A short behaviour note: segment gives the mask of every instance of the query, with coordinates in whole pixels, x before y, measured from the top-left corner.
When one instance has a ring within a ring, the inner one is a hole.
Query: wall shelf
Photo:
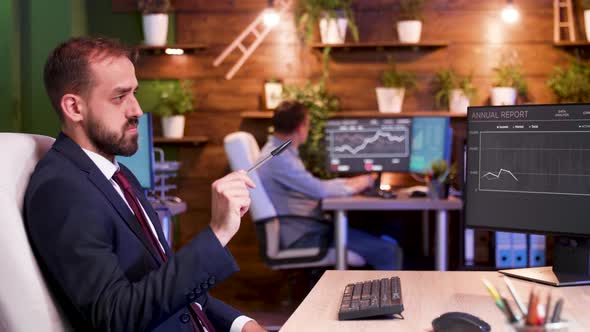
[[[164,145],[190,145],[197,146],[205,144],[209,141],[209,138],[205,136],[188,136],[180,138],[176,138],[154,137],[153,140],[153,144]]]
[[[137,46],[137,48],[140,52],[155,55],[172,55],[166,53],[166,49],[171,49],[182,50],[186,54],[192,54],[207,48],[207,45],[203,44],[195,43],[189,43],[185,44],[171,44],[160,46],[151,46],[142,44]]]
[[[381,113],[375,110],[369,110],[365,111],[343,111],[337,112],[330,117],[335,118],[345,118],[349,117],[358,118],[388,118],[411,117],[439,117],[462,118],[466,118],[466,114],[452,113],[448,111],[410,111],[398,113]],[[248,111],[240,113],[241,119],[271,119],[273,115],[273,111]]]
[[[413,50],[424,49],[434,49],[448,46],[448,41],[422,41],[418,43],[405,43],[386,41],[388,42],[362,42],[354,43],[332,44],[312,43],[311,47],[315,49],[322,50],[328,47],[332,48],[332,51],[345,51],[368,50],[375,50],[379,51],[384,50],[407,49]]]
[[[554,42],[554,46],[559,47],[565,47],[563,48],[572,47],[590,47],[590,42],[586,41],[562,41],[558,42]]]

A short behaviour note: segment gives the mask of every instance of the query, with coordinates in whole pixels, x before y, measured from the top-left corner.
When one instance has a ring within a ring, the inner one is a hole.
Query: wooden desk
[[[493,331],[510,331],[503,315],[495,305],[480,279],[484,277],[493,283],[503,296],[507,297],[511,306],[516,308],[498,272],[463,272],[413,271],[327,271],[281,329],[285,332],[336,331],[340,332],[355,331],[416,331],[421,332],[432,331],[431,321],[445,312],[458,311],[470,313],[479,317],[491,325]],[[390,276],[400,276],[404,308],[403,315],[405,319],[381,319],[346,321],[337,321],[337,314],[345,284],[361,281],[381,278]],[[562,296],[565,300],[562,316],[564,320],[576,322],[575,326],[569,327],[568,332],[590,331],[590,315],[588,315],[588,304],[590,304],[590,286],[556,288],[515,279],[511,279],[522,300],[528,302],[529,291],[533,286],[545,296],[550,289],[554,301]]]
[[[436,219],[437,223],[436,242],[436,269],[440,271],[444,271],[448,269],[447,245],[448,215],[448,210],[459,210],[463,208],[463,203],[461,199],[454,197],[450,197],[446,200],[433,200],[429,198],[409,198],[399,197],[395,199],[386,199],[375,197],[353,196],[354,197],[332,198],[324,199],[322,203],[323,210],[331,210],[335,211],[335,218],[334,237],[336,256],[336,269],[343,270],[347,269],[346,256],[346,249],[348,222],[346,214],[348,210],[420,210],[424,211],[433,210],[437,211]]]

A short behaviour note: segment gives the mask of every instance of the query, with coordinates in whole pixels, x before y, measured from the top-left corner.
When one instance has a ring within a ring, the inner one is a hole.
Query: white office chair
[[[251,191],[251,199],[250,214],[255,224],[259,243],[260,252],[266,264],[273,269],[284,269],[334,266],[336,261],[335,250],[325,245],[320,247],[299,249],[280,249],[280,218],[285,216],[279,216],[271,202],[255,170],[249,175],[257,187]],[[236,132],[225,136],[224,141],[224,147],[232,170],[248,169],[259,158],[260,150],[253,136],[246,132]],[[358,254],[350,250],[347,254],[348,264],[352,266],[365,266],[365,260]],[[287,216],[291,218],[311,219],[309,217],[293,216]]]
[[[0,331],[64,331],[71,330],[70,325],[60,312],[49,291],[35,259],[26,234],[22,215],[24,195],[32,172],[36,164],[52,145],[54,139],[46,136],[14,133],[0,133],[0,152],[3,156],[3,160],[0,164],[0,265],[2,269],[0,276]]]

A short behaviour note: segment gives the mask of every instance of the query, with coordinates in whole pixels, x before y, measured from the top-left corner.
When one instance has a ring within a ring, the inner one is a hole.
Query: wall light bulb
[[[520,14],[518,10],[513,4],[509,3],[506,7],[504,7],[501,13],[501,17],[503,21],[507,23],[512,24],[518,21],[520,17]]]
[[[277,25],[280,21],[280,17],[278,13],[273,9],[270,8],[266,10],[265,11],[263,18],[263,22],[265,26],[269,27],[273,27]]]

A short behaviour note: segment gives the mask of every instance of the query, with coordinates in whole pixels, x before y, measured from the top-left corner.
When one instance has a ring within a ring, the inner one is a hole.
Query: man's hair
[[[284,101],[279,104],[275,110],[272,121],[273,126],[275,132],[285,134],[291,134],[304,122],[305,118],[309,111],[303,104],[297,101]]]
[[[80,37],[70,39],[56,47],[49,55],[44,68],[44,82],[46,90],[53,107],[63,122],[63,116],[61,108],[61,99],[64,94],[71,93],[88,97],[90,91],[92,87],[93,81],[90,65],[93,62],[97,62],[109,58],[127,57],[134,64],[137,58],[137,51],[125,46],[118,41],[114,39],[99,37]]]

